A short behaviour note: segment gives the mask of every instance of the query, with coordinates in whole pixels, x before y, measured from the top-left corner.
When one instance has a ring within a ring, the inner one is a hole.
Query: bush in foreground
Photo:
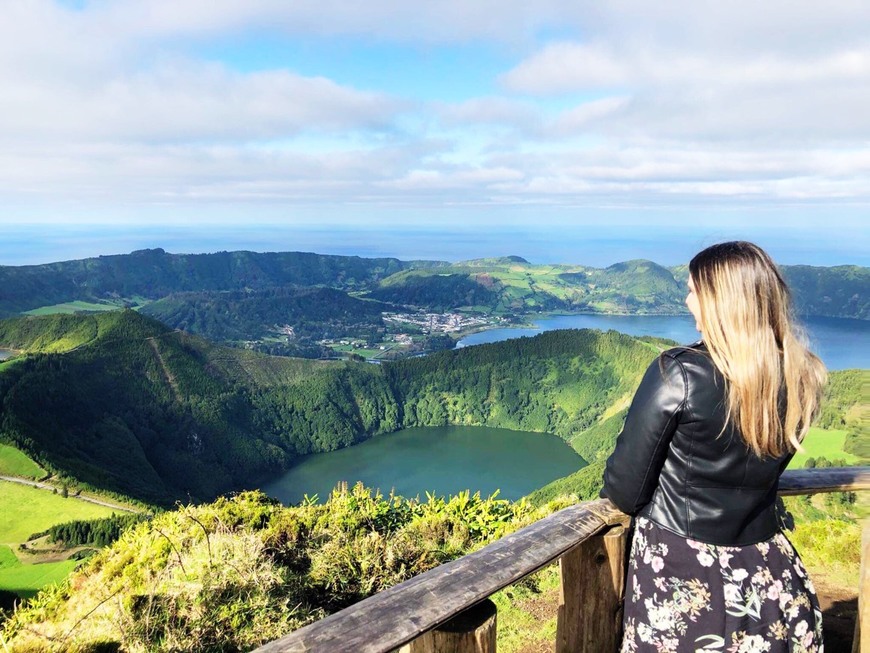
[[[309,503],[287,509],[259,492],[250,492],[197,507],[187,506],[139,524],[73,574],[63,586],[48,588],[11,616],[4,626],[2,640],[15,651],[245,651],[465,553],[540,517],[525,501],[515,503],[463,493],[448,500],[429,496],[427,502],[382,496],[358,485],[351,490],[336,490],[324,505]]]

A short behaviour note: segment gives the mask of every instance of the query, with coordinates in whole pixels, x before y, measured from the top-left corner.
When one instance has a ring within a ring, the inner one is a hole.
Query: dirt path
[[[153,351],[157,359],[161,366],[164,375],[170,387],[173,401],[177,402],[178,400],[179,393],[176,379],[166,364],[157,344],[155,337],[146,338]]]
[[[133,513],[139,513],[141,511],[97,498],[81,495],[71,495],[67,498],[75,499],[92,503],[113,509]],[[60,491],[57,486],[47,483],[35,481],[17,477],[7,476],[0,475],[0,480],[10,482],[17,483],[49,491]]]

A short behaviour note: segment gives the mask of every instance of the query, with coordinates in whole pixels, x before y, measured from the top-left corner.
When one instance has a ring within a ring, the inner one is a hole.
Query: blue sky
[[[0,246],[0,264],[25,264],[160,245],[172,252],[229,249],[290,249],[454,259],[474,255],[518,254],[534,260],[604,264],[639,256],[670,264],[687,260],[696,248],[724,238],[757,239],[785,263],[870,264],[870,5],[852,2],[698,3],[546,1],[531,3],[508,0],[348,3],[335,0],[105,0],[97,1],[9,0],[0,29]]]

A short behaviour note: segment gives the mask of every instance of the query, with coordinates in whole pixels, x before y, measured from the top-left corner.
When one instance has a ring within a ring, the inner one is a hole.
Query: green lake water
[[[554,435],[485,427],[448,426],[414,428],[375,437],[358,445],[333,452],[307,456],[280,478],[263,486],[263,491],[287,504],[297,503],[306,495],[317,494],[322,501],[339,482],[344,481],[351,485],[359,481],[386,494],[393,490],[404,497],[425,496],[426,490],[441,495],[451,495],[467,489],[487,496],[500,489],[500,498],[515,500],[557,479],[573,473],[586,464],[569,445]]]

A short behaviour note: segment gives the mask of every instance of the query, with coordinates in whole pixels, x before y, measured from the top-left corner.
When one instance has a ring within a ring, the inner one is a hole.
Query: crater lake
[[[308,455],[278,479],[265,485],[260,489],[286,504],[298,503],[306,494],[310,497],[316,494],[322,502],[339,482],[346,482],[351,486],[359,481],[386,494],[392,491],[405,497],[424,496],[427,491],[439,495],[452,495],[467,489],[487,497],[498,490],[501,498],[515,500],[557,479],[572,473],[585,466],[586,462],[565,442],[555,435],[486,427],[462,426],[417,427],[377,436],[360,444],[333,452]]]

